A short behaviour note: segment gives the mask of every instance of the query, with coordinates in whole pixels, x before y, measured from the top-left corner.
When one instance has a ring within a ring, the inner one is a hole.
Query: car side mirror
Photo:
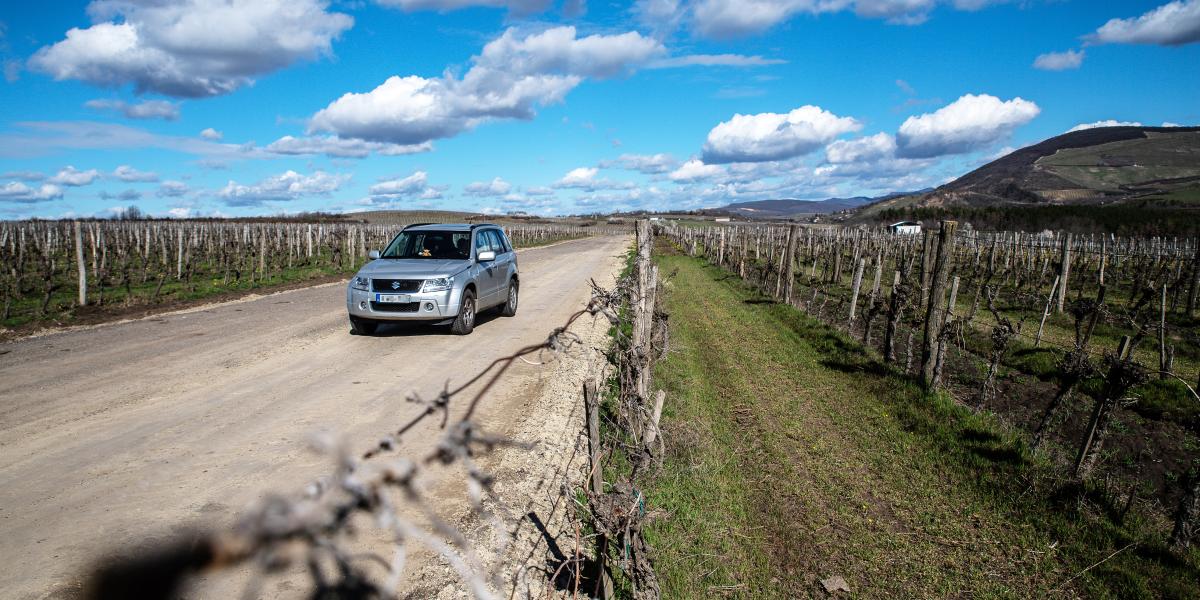
[[[488,250],[490,251],[482,251],[477,254],[477,262],[490,262],[495,260],[496,256],[496,252]]]
[[[374,260],[379,259],[381,255],[379,250],[370,250],[368,254],[369,259]]]

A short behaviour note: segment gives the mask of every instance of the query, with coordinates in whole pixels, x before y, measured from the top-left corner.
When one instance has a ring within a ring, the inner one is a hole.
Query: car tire
[[[366,336],[373,335],[376,331],[379,324],[376,322],[353,317],[350,317],[351,333],[357,335],[362,335]]]
[[[501,316],[507,317],[511,317],[515,316],[518,308],[519,290],[518,280],[514,279],[510,281],[507,301],[501,306],[500,311]]]
[[[475,295],[471,290],[464,290],[459,311],[451,326],[452,333],[459,335],[469,335],[473,330],[477,306],[476,308]]]

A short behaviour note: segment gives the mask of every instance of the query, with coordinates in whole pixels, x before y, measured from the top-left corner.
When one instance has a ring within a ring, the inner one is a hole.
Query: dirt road
[[[461,379],[520,346],[538,341],[588,300],[588,278],[610,284],[627,241],[621,238],[592,238],[521,252],[521,308],[515,319],[481,317],[473,335],[459,338],[439,329],[384,329],[378,337],[350,336],[346,322],[343,285],[326,285],[124,323],[38,337],[0,345],[0,565],[0,589],[7,598],[72,597],[78,587],[80,570],[99,553],[151,540],[190,524],[225,521],[268,491],[293,491],[328,469],[327,459],[305,451],[305,439],[322,428],[345,435],[362,449],[419,410],[403,399],[413,389],[432,397],[449,380]],[[522,381],[519,372],[496,388],[481,418],[494,431],[504,431],[517,423]],[[401,452],[416,455],[431,448],[437,437],[432,425],[407,437]]]

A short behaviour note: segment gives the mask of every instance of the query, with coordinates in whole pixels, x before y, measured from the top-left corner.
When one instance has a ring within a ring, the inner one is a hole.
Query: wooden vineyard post
[[[1048,317],[1060,280],[1059,276],[1056,276],[1052,285],[1039,326],[1037,333],[1035,337],[1034,348],[1038,347],[1043,333],[1045,323]]]
[[[799,225],[792,224],[789,229],[787,239],[786,247],[782,257],[784,282],[784,302],[790,305],[794,284],[794,260],[795,248],[797,241]]]
[[[1057,313],[1063,313],[1068,289],[1068,281],[1070,272],[1071,250],[1071,243],[1072,237],[1070,233],[1066,233],[1062,242],[1060,275],[1059,280],[1060,286],[1057,304]]]
[[[1169,378],[1168,373],[1171,369],[1166,340],[1166,316],[1167,306],[1168,286],[1165,282],[1162,287],[1160,307],[1159,340],[1159,378],[1164,380]]]
[[[81,224],[75,220],[73,229],[75,250],[78,273],[78,301],[80,306],[87,306],[87,279],[82,238]]]
[[[859,258],[854,275],[851,298],[848,327],[852,326],[855,319],[858,298],[865,266],[865,258]]]
[[[927,390],[932,390],[935,386],[936,358],[940,347],[945,317],[946,290],[949,279],[957,222],[953,221],[942,221],[936,245],[936,254],[929,283],[930,287],[926,315],[921,360],[922,375],[921,379],[923,387]]]

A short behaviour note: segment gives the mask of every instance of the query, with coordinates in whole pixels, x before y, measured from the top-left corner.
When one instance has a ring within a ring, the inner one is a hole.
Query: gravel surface
[[[365,448],[420,409],[403,401],[411,390],[433,397],[447,381],[460,380],[521,346],[537,342],[588,301],[588,279],[611,285],[629,241],[622,237],[585,239],[521,252],[521,310],[515,318],[481,318],[473,335],[461,338],[433,328],[387,328],[374,338],[349,335],[341,285],[312,287],[116,324],[44,335],[0,345],[0,565],[0,588],[9,599],[72,597],[80,587],[80,575],[97,556],[136,547],[197,526],[224,524],[270,492],[294,492],[328,469],[328,458],[307,452],[305,441],[314,431],[327,430],[342,436],[355,448]],[[490,431],[539,442],[537,449],[517,455],[507,451],[487,463],[500,476],[500,499],[514,508],[556,493],[581,426],[577,382],[595,358],[581,354],[542,365],[519,363],[490,394],[477,420]],[[469,513],[459,474],[434,470],[423,480],[444,518],[458,523]],[[415,598],[436,581],[439,561],[413,556],[405,586]],[[438,441],[437,422],[414,429],[398,449],[401,454],[420,457]],[[234,582],[212,579],[194,592],[199,597],[236,597]],[[265,597],[300,597],[299,580],[294,575],[260,593]],[[603,343],[605,324],[579,328],[594,347]],[[533,504],[549,527],[562,511]],[[452,420],[465,407],[451,406]]]

